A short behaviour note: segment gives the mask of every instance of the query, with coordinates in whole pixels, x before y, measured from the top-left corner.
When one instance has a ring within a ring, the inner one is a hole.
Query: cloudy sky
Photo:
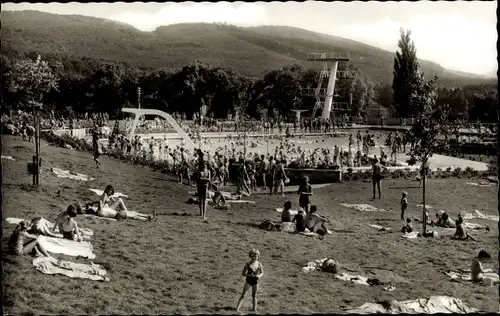
[[[481,74],[496,72],[497,60],[496,1],[408,2],[309,2],[296,2],[246,3],[242,2],[196,3],[192,2],[176,3],[92,3],[6,4],[2,4],[2,10],[36,10],[59,14],[76,14],[110,19],[130,24],[143,31],[153,31],[157,26],[186,22],[224,22],[241,26],[274,25],[285,25],[348,38],[391,51],[396,51],[400,27],[410,29],[417,48],[418,57],[436,62],[447,68]]]

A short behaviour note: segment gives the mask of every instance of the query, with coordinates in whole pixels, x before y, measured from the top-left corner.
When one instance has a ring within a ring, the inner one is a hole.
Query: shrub
[[[453,176],[456,177],[460,178],[462,171],[463,170],[459,167],[458,167],[454,169],[452,173]]]

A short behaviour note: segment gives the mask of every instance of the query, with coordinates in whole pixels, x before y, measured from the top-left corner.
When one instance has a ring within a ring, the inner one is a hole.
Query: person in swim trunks
[[[201,215],[205,221],[206,218],[206,208],[207,204],[208,188],[210,184],[211,180],[211,175],[201,155],[198,167],[197,178],[197,194],[200,212],[200,217]]]
[[[252,249],[249,253],[250,261],[246,263],[243,269],[242,274],[246,279],[244,286],[243,291],[239,299],[236,310],[239,312],[245,295],[249,288],[252,287],[252,294],[253,312],[257,313],[257,297],[258,285],[259,279],[263,276],[264,272],[262,264],[258,261],[260,257],[260,252],[256,249]]]

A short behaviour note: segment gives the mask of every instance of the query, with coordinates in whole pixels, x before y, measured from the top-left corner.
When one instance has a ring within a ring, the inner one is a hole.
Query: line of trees
[[[208,115],[212,115],[216,118],[225,118],[230,113],[244,113],[256,119],[281,116],[288,117],[292,115],[290,110],[298,108],[312,111],[316,100],[312,97],[303,96],[301,92],[303,88],[316,88],[320,69],[305,69],[299,65],[291,65],[270,71],[259,78],[251,78],[243,76],[234,70],[211,66],[206,63],[196,61],[180,69],[175,70],[169,69],[145,70],[111,62],[90,62],[83,75],[68,71],[68,66],[58,62],[49,64],[56,79],[58,88],[44,94],[42,101],[46,110],[51,109],[66,116],[95,112],[106,112],[113,116],[117,115],[122,107],[137,107],[137,86],[142,88],[142,106],[149,108],[153,108],[169,112],[185,113],[188,118],[199,112],[202,106],[206,106]],[[349,63],[341,66],[355,74],[354,78],[339,80],[336,85],[336,92],[340,97],[335,101],[346,102],[348,93],[352,93],[353,101],[351,115],[366,114],[369,108],[380,106],[387,108],[396,117],[408,117],[416,112],[408,106],[408,94],[398,82],[406,82],[406,71],[418,68],[415,56],[410,67],[401,60],[399,70],[395,72],[393,86],[373,82],[355,66]],[[449,104],[453,115],[473,120],[490,120],[496,112],[496,103],[497,97],[496,86],[469,86],[458,89],[438,89],[438,104]],[[35,62],[38,56],[28,55],[15,57],[2,55],[2,105],[5,110],[23,108],[27,103],[26,97],[11,87],[18,77],[26,75],[18,73],[24,68],[18,66],[29,61]],[[406,58],[411,55],[411,51],[400,56]]]

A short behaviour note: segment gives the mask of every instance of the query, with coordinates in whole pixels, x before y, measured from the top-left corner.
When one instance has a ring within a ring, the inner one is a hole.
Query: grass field
[[[323,240],[285,233],[262,231],[252,225],[266,219],[279,220],[279,214],[273,208],[281,206],[287,198],[297,204],[297,195],[289,195],[285,198],[260,195],[251,197],[255,205],[235,205],[229,210],[208,210],[208,224],[202,221],[195,206],[185,204],[188,198],[188,187],[175,182],[166,175],[104,156],[102,170],[95,170],[90,154],[49,146],[42,140],[43,171],[40,190],[30,188],[31,179],[26,170],[26,163],[31,160],[32,146],[16,137],[3,138],[3,155],[13,156],[17,161],[3,160],[3,216],[30,219],[37,215],[52,219],[70,203],[97,198],[89,189],[113,184],[116,191],[130,195],[125,200],[130,210],[147,213],[157,211],[159,215],[154,222],[125,221],[115,222],[78,218],[79,225],[94,229],[93,243],[97,257],[95,263],[105,266],[111,279],[108,283],[43,274],[34,270],[30,258],[4,255],[4,307],[8,314],[186,314],[205,313],[232,314],[244,283],[241,272],[250,248],[259,248],[265,271],[258,298],[261,313],[318,313],[339,312],[345,307],[356,307],[368,301],[413,299],[435,295],[455,296],[481,311],[498,312],[498,288],[451,282],[442,271],[448,269],[469,268],[471,259],[483,248],[494,257],[485,266],[497,270],[498,232],[497,222],[487,222],[493,229],[474,233],[479,242],[458,242],[448,238],[407,240],[400,237],[399,203],[400,193],[404,188],[409,194],[409,215],[420,217],[421,194],[416,182],[407,180],[387,180],[384,184],[385,196],[380,200],[370,201],[370,182],[345,182],[316,190],[313,199],[319,210],[333,221],[333,233]],[[497,214],[496,187],[473,187],[458,179],[429,179],[427,201],[436,209],[448,209],[455,218],[456,212],[477,209],[489,214]],[[302,274],[301,269],[307,262],[325,257],[335,257],[343,266],[363,275],[373,275],[396,286],[395,292],[384,292],[381,287],[369,287],[336,280],[332,275],[320,272]],[[89,183],[57,178],[49,172],[51,166],[91,175],[97,179]],[[360,212],[339,206],[342,202],[371,204],[391,210],[391,212]],[[4,223],[3,242],[4,247],[13,227]],[[393,228],[388,232],[379,232],[367,224],[377,224]],[[250,311],[251,299],[249,294],[241,310]]]

